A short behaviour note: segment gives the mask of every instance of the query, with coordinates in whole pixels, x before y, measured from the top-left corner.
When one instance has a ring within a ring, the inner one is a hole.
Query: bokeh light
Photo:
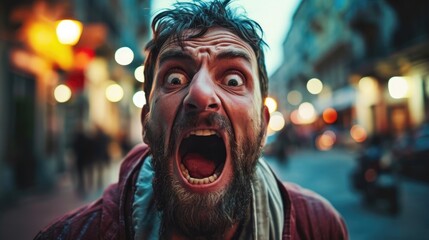
[[[144,81],[144,66],[140,66],[136,68],[134,72],[134,77],[135,75],[136,80],[143,83]]]
[[[144,91],[140,90],[141,91],[138,91],[134,94],[132,100],[133,98],[133,102],[136,107],[141,108],[146,104],[146,101]]]
[[[297,124],[301,124],[298,112],[298,110],[296,109],[292,111],[290,115],[290,121],[294,124],[299,125]]]
[[[315,78],[313,78],[308,81],[306,86],[308,91],[312,94],[318,94],[322,91],[323,87],[323,84],[320,79]]]
[[[326,151],[332,149],[333,145],[334,146],[336,139],[336,135],[333,131],[329,130],[327,130],[317,137],[315,142],[316,146],[319,150]]]
[[[287,100],[290,104],[295,106],[301,103],[302,99],[302,95],[299,91],[293,90],[294,91],[290,91],[287,96]]]
[[[45,21],[32,21],[26,29],[26,35],[29,47],[40,57],[44,58],[44,61],[51,62],[50,64],[54,64],[58,67],[63,70],[70,70],[73,66],[73,50],[71,46],[60,43],[55,27]]]
[[[134,58],[134,54],[132,50],[130,48],[126,47],[122,47],[118,49],[117,49],[115,53],[115,60],[118,64],[123,65],[128,65],[132,62]]]
[[[54,97],[56,101],[60,103],[64,103],[70,100],[71,96],[72,96],[72,92],[70,88],[67,85],[63,84],[59,84],[54,90]]]
[[[60,43],[67,45],[74,45],[79,41],[82,31],[82,23],[78,21],[66,19],[67,20],[62,20],[57,24],[56,31],[57,37]]]
[[[265,100],[265,104],[268,108],[270,113],[272,113],[277,110],[277,104],[276,100],[270,97],[267,97]]]
[[[300,103],[299,107],[291,112],[290,117],[291,122],[298,125],[301,124],[309,124],[313,123],[316,119],[317,118],[316,111],[314,107],[311,103],[305,102],[301,104]]]
[[[285,125],[285,120],[282,113],[281,113],[277,111],[272,113],[271,114],[271,115],[269,123],[269,128],[274,131],[280,131]]]
[[[358,125],[353,125],[351,129],[350,130],[350,134],[352,138],[353,139],[357,142],[360,143],[366,140],[367,138],[367,133],[365,129],[362,126]]]
[[[376,85],[377,83],[375,79],[371,77],[364,77],[360,79],[358,83],[359,90],[363,92],[372,90],[376,89]]]
[[[111,102],[118,102],[123,99],[124,93],[123,88],[118,84],[114,83],[112,83],[106,87],[105,94],[106,98]]]
[[[338,115],[336,110],[332,108],[328,108],[323,111],[322,117],[325,122],[325,123],[330,124],[334,123],[337,119],[337,115]]]
[[[390,96],[395,99],[398,99],[407,97],[408,93],[408,87],[409,89],[408,83],[406,78],[402,77],[397,77],[397,76],[389,79],[388,84],[388,88]]]
[[[316,112],[314,107],[311,103],[307,102],[303,102],[305,103],[300,104],[298,110],[298,111],[300,118],[306,121],[310,121],[316,117]]]

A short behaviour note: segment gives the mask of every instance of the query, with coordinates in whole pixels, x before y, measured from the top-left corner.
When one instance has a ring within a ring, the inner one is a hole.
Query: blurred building
[[[150,12],[151,0],[116,1],[92,0],[29,0],[21,1],[5,0],[0,3],[0,113],[0,200],[20,190],[49,187],[56,181],[57,173],[65,170],[68,163],[67,154],[71,135],[76,125],[83,124],[86,131],[91,132],[97,126],[101,127],[114,139],[122,140],[125,136],[132,142],[130,133],[137,132],[140,136],[141,128],[130,119],[138,119],[139,109],[132,104],[133,93],[141,89],[141,82],[135,81],[134,70],[143,63],[143,48],[149,36]],[[66,25],[62,33],[59,32],[59,20],[72,19],[82,29],[76,42],[63,42],[60,36],[70,34],[75,26]],[[127,64],[118,64],[115,60],[115,51],[121,47],[128,47],[134,54]],[[110,95],[105,90],[112,85]]]
[[[284,41],[284,62],[271,77],[270,94],[278,100],[280,110],[293,118],[293,113],[304,102],[311,103],[316,113],[316,117],[304,123],[308,125],[331,125],[347,131],[357,123],[370,134],[375,133],[388,134],[399,134],[428,120],[429,106],[429,17],[427,13],[429,2],[422,0],[399,1],[389,0],[302,0],[293,17],[291,27]],[[308,81],[313,78],[319,79],[322,86],[321,91],[310,93]],[[334,109],[336,113],[336,121],[328,124],[322,118],[326,109]]]

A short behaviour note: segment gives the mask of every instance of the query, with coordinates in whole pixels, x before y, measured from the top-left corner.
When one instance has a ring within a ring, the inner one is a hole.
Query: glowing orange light
[[[293,110],[290,115],[290,119],[292,123],[298,125],[296,124],[300,124],[300,120],[298,114],[298,110]]]
[[[64,70],[70,70],[73,66],[73,52],[72,48],[68,45],[64,45],[60,43],[55,32],[55,28],[49,22],[45,21],[35,21],[28,24],[25,28],[25,34],[28,38],[28,44],[31,49],[40,56],[51,62],[55,64],[59,67]]]
[[[75,64],[74,65],[75,69],[82,70],[86,69],[86,68],[92,60],[94,58],[95,54],[93,50],[84,48],[83,48],[76,50],[75,55],[75,61],[74,59]]]
[[[337,113],[335,109],[331,108],[326,108],[328,109],[325,109],[322,116],[324,121],[328,124],[330,124],[334,123],[337,119]]]
[[[365,141],[367,137],[367,134],[366,130],[362,127],[358,125],[355,125],[351,128],[350,133],[351,137],[357,142],[360,142],[358,143]]]
[[[326,151],[332,149],[333,145],[334,145],[336,140],[336,136],[334,132],[329,130],[327,130],[321,135],[316,138],[316,146],[319,150]]]

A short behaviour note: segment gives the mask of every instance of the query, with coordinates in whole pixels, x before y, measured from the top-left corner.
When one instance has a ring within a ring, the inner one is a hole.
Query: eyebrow
[[[191,55],[190,55],[186,53],[181,50],[177,49],[172,49],[174,50],[169,50],[167,51],[162,53],[159,57],[159,64],[162,64],[169,60],[176,59],[181,59],[189,61],[194,61],[194,60]]]
[[[230,59],[241,58],[250,63],[251,63],[251,58],[249,54],[243,51],[237,50],[229,50],[221,52],[216,56],[216,59]]]

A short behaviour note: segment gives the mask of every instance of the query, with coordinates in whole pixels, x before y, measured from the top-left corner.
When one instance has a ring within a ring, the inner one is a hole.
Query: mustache
[[[210,113],[206,116],[205,117],[201,117],[198,113],[192,112],[194,113],[189,113],[182,115],[177,119],[176,120],[173,129],[178,131],[197,127],[199,125],[206,125],[210,127],[216,127],[222,129],[232,129],[232,125],[228,118],[217,113],[216,112]]]

